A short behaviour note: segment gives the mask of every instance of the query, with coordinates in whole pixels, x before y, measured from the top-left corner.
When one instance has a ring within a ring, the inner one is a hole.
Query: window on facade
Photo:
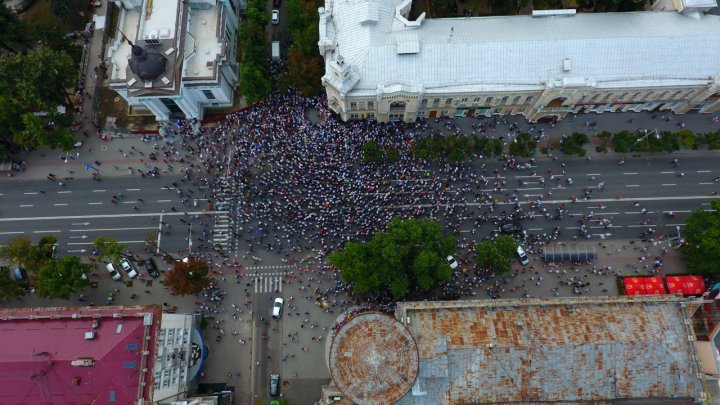
[[[519,102],[520,98],[520,96],[516,96],[513,100],[513,104],[517,104]]]
[[[494,111],[494,113],[499,114],[503,111],[502,110],[501,108],[496,108]]]
[[[508,96],[504,96],[503,98],[502,96],[501,102],[503,103],[507,102],[508,98]]]
[[[450,106],[452,103],[452,98],[447,98],[445,102],[445,106]]]
[[[351,119],[358,119],[359,117],[360,116],[356,113],[351,113],[350,116]]]
[[[461,100],[461,104],[462,102],[463,104],[467,103],[468,99],[469,98],[464,97],[466,98],[462,98]]]
[[[474,103],[478,103],[480,101],[480,97],[475,97],[473,100]]]
[[[357,108],[357,102],[354,102],[354,101],[350,103],[350,109],[352,110],[356,110]]]
[[[440,100],[441,99],[437,98],[433,100],[433,106],[435,107],[439,106]]]
[[[491,103],[493,99],[493,97],[487,97],[486,102],[487,103]]]
[[[204,90],[202,91],[207,100],[212,100],[216,99],[212,91],[208,90]]]
[[[374,109],[374,101],[368,101],[368,109]]]
[[[372,113],[369,113],[367,114],[367,118],[370,119],[375,117],[375,114],[371,112]]]
[[[525,103],[527,103],[531,102],[531,101],[533,97],[534,96],[528,96],[525,101]]]
[[[422,99],[421,102],[421,107],[426,107],[427,105],[428,100],[426,99]]]

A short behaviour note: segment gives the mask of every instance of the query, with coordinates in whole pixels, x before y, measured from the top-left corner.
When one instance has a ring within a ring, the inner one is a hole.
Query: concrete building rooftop
[[[689,316],[684,299],[670,296],[581,299],[541,299],[398,303],[396,317],[404,323],[417,343],[420,360],[419,374],[412,388],[397,404],[465,404],[606,401],[625,399],[649,400],[654,403],[671,399],[700,399],[703,394],[698,361],[694,351],[694,334],[687,321]]]
[[[418,353],[416,344],[407,329],[393,318],[381,313],[370,312],[353,317],[332,335],[328,354],[332,380],[339,390],[358,405],[382,405],[391,404],[403,397],[413,385],[418,371]]]

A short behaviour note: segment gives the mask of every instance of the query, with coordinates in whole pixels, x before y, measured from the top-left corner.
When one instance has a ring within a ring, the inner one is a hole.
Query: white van
[[[521,246],[518,246],[516,252],[520,263],[524,266],[528,264],[529,264],[529,259],[527,255],[524,251]]]

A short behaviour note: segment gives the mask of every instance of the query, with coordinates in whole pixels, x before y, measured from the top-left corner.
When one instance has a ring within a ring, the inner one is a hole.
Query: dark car
[[[160,274],[159,273],[158,269],[152,258],[148,258],[143,261],[143,265],[147,271],[147,272],[150,276],[154,278],[158,278]]]
[[[275,373],[274,373],[270,375],[270,395],[273,396],[278,396],[279,394],[279,374]]]
[[[273,5],[275,8],[279,8],[281,5],[281,0],[273,0]]]
[[[507,234],[513,234],[522,233],[523,229],[519,222],[513,222],[511,223],[506,223],[500,226],[499,231],[500,233]]]

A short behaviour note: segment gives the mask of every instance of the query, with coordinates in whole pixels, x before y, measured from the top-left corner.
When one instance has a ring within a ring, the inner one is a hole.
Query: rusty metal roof
[[[385,314],[370,312],[353,317],[333,335],[328,354],[331,376],[338,389],[358,405],[384,405],[394,403],[405,395],[412,386],[417,375],[419,364],[417,347],[410,333],[400,322]]]
[[[420,359],[419,375],[413,387],[397,404],[457,404],[516,403],[602,401],[624,399],[701,398],[702,386],[698,377],[699,367],[690,337],[695,335],[687,323],[688,313],[681,298],[669,297],[605,298],[581,298],[398,303],[396,315],[407,327],[417,343]]]

